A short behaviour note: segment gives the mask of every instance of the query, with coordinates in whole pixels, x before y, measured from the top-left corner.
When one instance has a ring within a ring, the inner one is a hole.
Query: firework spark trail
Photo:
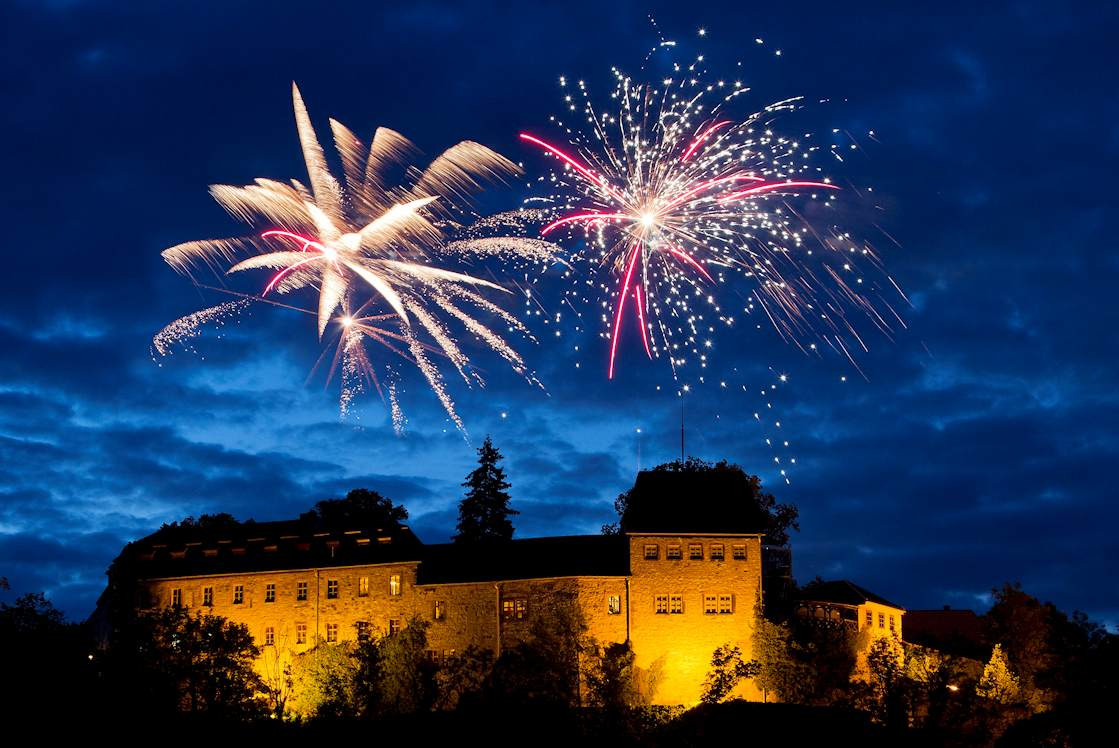
[[[481,294],[486,290],[508,292],[500,284],[436,265],[436,258],[464,263],[475,257],[536,266],[554,264],[557,246],[538,239],[488,235],[500,222],[474,227],[456,241],[447,241],[448,227],[461,228],[470,197],[486,185],[522,174],[517,165],[478,143],[463,141],[445,151],[421,172],[408,164],[418,150],[400,134],[380,127],[368,146],[338,121],[329,121],[343,174],[333,176],[297,86],[292,91],[297,131],[308,174],[308,184],[260,179],[245,187],[214,185],[210,194],[234,217],[266,230],[248,237],[187,242],[162,252],[167,262],[184,275],[205,267],[231,274],[263,269],[273,271],[256,300],[272,303],[267,297],[305,290],[317,291],[315,315],[320,342],[332,323],[343,323],[328,379],[341,367],[343,416],[368,384],[382,391],[364,345],[367,338],[406,358],[417,367],[458,429],[465,430],[430,352],[450,362],[468,385],[484,383],[452,331],[438,316],[443,313],[533,382],[521,355],[477,317],[480,311],[507,322],[511,331],[526,332],[518,320]],[[235,309],[223,305],[187,316],[161,331],[152,345],[162,354],[175,339],[196,334],[198,327]],[[364,308],[373,302],[387,315],[336,314],[338,309]],[[390,389],[393,425],[403,427],[395,387]],[[404,183],[389,184],[389,174],[398,172],[404,166]],[[250,302],[244,299],[234,302],[237,312]],[[523,225],[514,218],[503,225]],[[520,222],[534,213],[524,210]]]
[[[247,308],[251,302],[248,298],[222,303],[185,316],[164,327],[153,337],[152,346],[160,356],[167,356],[176,344],[199,335],[205,325],[212,323],[223,323],[235,317]]]
[[[811,159],[822,148],[809,132],[796,139],[774,132],[776,118],[803,106],[799,97],[786,98],[740,118],[729,113],[730,102],[750,90],[740,82],[707,80],[701,56],[691,63],[673,62],[673,73],[656,84],[636,82],[615,68],[611,111],[596,109],[583,80],[577,86],[581,101],[568,94],[568,110],[584,124],[551,118],[567,139],[563,144],[534,133],[521,133],[522,140],[560,162],[544,182],[546,195],[533,196],[534,210],[542,211],[540,236],[580,234],[586,245],[572,252],[571,263],[585,265],[610,313],[601,335],[609,341],[608,378],[614,377],[629,295],[648,357],[666,356],[675,374],[693,357],[705,369],[716,323],[732,326],[737,312],[723,309],[710,287],[726,283],[731,270],[742,274],[755,284],[741,312],[763,314],[783,338],[810,353],[821,343],[853,360],[846,340],[866,346],[849,316],[856,311],[888,334],[887,318],[901,319],[883,293],[897,286],[865,278],[854,262],[863,258],[880,271],[872,249],[835,227],[824,233],[798,210],[812,204],[831,210],[841,189]],[[590,301],[577,286],[564,293],[569,306]],[[826,269],[822,276],[812,271],[819,263]],[[661,44],[670,55],[675,44]]]

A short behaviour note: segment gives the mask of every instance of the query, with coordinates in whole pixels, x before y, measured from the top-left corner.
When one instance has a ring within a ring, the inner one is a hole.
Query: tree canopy
[[[328,499],[317,502],[312,510],[303,514],[300,518],[304,520],[318,521],[328,526],[355,525],[392,527],[409,518],[405,506],[393,504],[391,500],[374,491],[362,488],[350,490],[344,499]]]
[[[615,530],[623,532],[709,532],[764,533],[766,543],[786,545],[790,528],[799,530],[797,508],[790,504],[779,504],[772,494],[763,491],[760,478],[725,460],[716,463],[690,458],[686,461],[666,463],[639,474],[633,487],[619,496],[614,505],[620,519]]]
[[[506,490],[510,487],[503,468],[497,463],[503,458],[487,435],[482,447],[478,448],[479,464],[467,477],[463,484],[468,490],[459,507],[458,531],[454,538],[455,543],[466,543],[510,540],[515,532],[509,516],[520,513],[509,507],[510,496]]]

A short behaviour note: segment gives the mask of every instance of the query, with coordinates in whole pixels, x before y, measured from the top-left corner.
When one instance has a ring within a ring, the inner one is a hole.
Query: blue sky
[[[331,115],[364,133],[381,124],[403,131],[429,155],[467,137],[499,149],[539,176],[548,164],[516,141],[519,130],[542,129],[561,104],[558,75],[582,78],[605,96],[611,64],[635,71],[658,36],[646,17],[652,12],[662,33],[707,54],[714,69],[743,59],[759,106],[789,94],[832,99],[794,124],[878,135],[839,172],[854,183],[874,185],[881,224],[900,244],[878,241],[887,266],[914,302],[893,342],[878,337],[860,361],[866,380],[836,358],[806,359],[762,325],[719,334],[710,370],[736,387],[699,386],[686,397],[688,453],[738,462],[802,511],[802,531],[793,538],[796,577],[849,578],[908,607],[984,607],[990,588],[1018,579],[1029,592],[1113,624],[1119,621],[1115,524],[1117,264],[1112,224],[1119,138],[1114,11],[1099,3],[899,3],[690,4],[334,3],[310,11],[305,3],[13,2],[0,7],[0,83],[4,96],[6,278],[0,309],[0,568],[16,591],[45,590],[73,619],[87,616],[104,584],[104,570],[124,543],[183,516],[222,510],[259,520],[291,517],[317,501],[362,485],[406,504],[421,538],[446,538],[480,439],[489,432],[506,457],[520,536],[597,531],[635,475],[639,429],[645,467],[679,455],[679,406],[668,367],[624,346],[621,376],[607,382],[603,341],[556,339],[539,326],[540,344],[521,347],[547,391],[531,387],[473,348],[489,379],[485,390],[453,389],[472,442],[455,432],[419,379],[404,377],[407,436],[395,438],[378,399],[363,401],[357,420],[339,421],[336,388],[307,375],[317,354],[313,325],[262,308],[189,353],[153,362],[149,340],[161,326],[209,301],[161,262],[160,249],[185,240],[234,234],[238,226],[207,196],[206,185],[303,176],[288,94],[297,79],[320,130]],[[515,186],[490,198],[514,206],[525,193]]]

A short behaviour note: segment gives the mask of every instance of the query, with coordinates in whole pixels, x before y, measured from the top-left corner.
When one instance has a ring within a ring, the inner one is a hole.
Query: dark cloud
[[[556,332],[547,315],[532,319],[539,343],[522,346],[547,391],[535,388],[484,355],[485,389],[451,385],[472,434],[464,440],[417,377],[403,381],[409,433],[397,439],[376,396],[363,401],[354,420],[339,422],[334,390],[312,366],[318,351],[311,321],[265,309],[156,363],[150,336],[167,322],[222,297],[194,289],[161,262],[158,251],[180,241],[241,231],[207,196],[205,185],[300,175],[301,168],[286,91],[298,79],[319,124],[330,114],[366,133],[382,123],[409,134],[429,153],[469,136],[540,168],[516,143],[518,129],[543,126],[560,103],[554,80],[563,73],[605,92],[612,63],[634,71],[658,37],[645,17],[685,44],[705,25],[710,59],[742,59],[758,104],[795,93],[830,101],[796,116],[788,127],[877,133],[842,169],[853,185],[873,185],[876,207],[851,219],[879,224],[901,247],[871,231],[888,267],[914,302],[893,342],[871,334],[862,378],[836,357],[806,358],[782,345],[762,320],[747,319],[734,333],[715,337],[709,369],[682,373],[695,387],[683,398],[686,452],[740,463],[803,513],[795,548],[798,578],[847,576],[907,606],[982,605],[991,588],[1011,578],[1057,603],[1116,623],[1113,523],[1118,308],[1112,301],[1118,275],[1110,198],[1117,149],[1113,7],[1034,1],[987,4],[947,3],[930,10],[883,2],[767,7],[621,2],[554,11],[499,3],[339,4],[313,9],[290,3],[131,5],[97,2],[17,2],[0,5],[0,81],[7,105],[0,131],[6,144],[5,291],[0,300],[0,568],[18,591],[44,589],[74,618],[91,611],[107,565],[123,543],[182,516],[218,510],[262,520],[293,515],[355,486],[371,488],[409,506],[415,530],[432,542],[449,537],[477,442],[488,432],[506,456],[520,536],[592,531],[612,517],[612,499],[632,483],[634,470],[680,455],[680,384],[623,338],[623,368],[607,382],[598,330]],[[538,287],[545,305],[558,298],[558,282]],[[513,206],[521,195],[513,189],[492,199]]]

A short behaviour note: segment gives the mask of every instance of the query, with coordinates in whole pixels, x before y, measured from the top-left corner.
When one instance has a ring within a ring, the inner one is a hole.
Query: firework
[[[308,174],[308,184],[260,179],[245,187],[214,185],[210,194],[231,214],[259,231],[247,237],[186,242],[162,252],[171,267],[193,278],[201,268],[232,274],[261,269],[272,272],[255,300],[276,304],[275,297],[307,289],[317,291],[317,302],[309,313],[316,317],[318,337],[322,340],[333,322],[339,325],[328,378],[340,371],[343,415],[368,383],[382,391],[364,343],[371,340],[416,365],[457,427],[464,429],[436,361],[448,360],[467,384],[483,383],[446,320],[451,320],[506,360],[515,371],[532,379],[521,356],[504,338],[479,319],[478,310],[503,322],[512,331],[527,332],[517,319],[483,294],[494,291],[508,293],[500,284],[446,267],[441,262],[491,257],[518,258],[531,263],[550,262],[552,245],[539,240],[483,236],[477,231],[461,240],[446,242],[468,215],[468,198],[486,185],[520,174],[520,167],[480,144],[464,140],[443,153],[422,171],[409,165],[418,150],[399,133],[379,127],[368,146],[341,123],[329,121],[343,173],[340,180],[332,174],[297,86],[292,88],[297,129]],[[162,355],[181,330],[195,334],[212,309],[175,322],[157,336],[156,348]],[[404,422],[396,397],[397,386],[390,382],[392,417],[398,429]],[[404,173],[404,184],[390,184],[390,174]]]
[[[610,110],[596,108],[583,80],[566,97],[570,114],[579,124],[552,117],[563,140],[522,133],[522,139],[560,163],[549,177],[541,180],[549,194],[533,200],[552,207],[540,234],[549,239],[564,235],[585,240],[572,259],[586,267],[601,297],[590,300],[576,284],[567,293],[582,302],[595,301],[602,307],[602,335],[609,340],[608,377],[614,377],[620,339],[628,318],[637,328],[647,357],[667,356],[675,375],[692,358],[705,368],[716,328],[734,325],[740,314],[762,313],[785,340],[813,352],[823,343],[850,358],[852,344],[866,348],[851,319],[856,312],[887,334],[892,323],[903,324],[883,294],[897,286],[865,282],[855,260],[879,266],[871,248],[834,225],[804,218],[807,208],[817,215],[833,209],[839,189],[812,158],[820,148],[810,134],[794,139],[775,132],[777,116],[800,107],[799,98],[780,101],[740,118],[731,113],[732,102],[749,90],[739,81],[709,80],[700,57],[690,65],[673,64],[673,73],[656,84],[640,83],[615,68]],[[753,281],[741,309],[718,301],[717,288],[735,273]]]

